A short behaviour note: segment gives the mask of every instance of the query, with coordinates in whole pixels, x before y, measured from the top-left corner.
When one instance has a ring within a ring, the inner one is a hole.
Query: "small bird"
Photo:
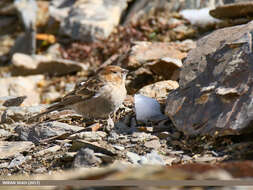
[[[49,107],[43,112],[30,118],[31,120],[36,119],[40,117],[45,114],[49,113],[56,110],[69,109],[73,109],[77,113],[88,119],[98,119],[107,118],[112,113],[116,111],[121,106],[123,102],[126,97],[127,93],[125,86],[125,81],[128,71],[118,66],[106,66],[98,71],[97,75],[85,81],[82,81],[76,84],[75,89],[62,98],[61,101]]]

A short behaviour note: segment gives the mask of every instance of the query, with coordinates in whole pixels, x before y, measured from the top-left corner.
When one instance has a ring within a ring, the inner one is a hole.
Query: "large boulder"
[[[181,74],[181,80],[180,78],[181,87],[174,91],[168,95],[167,103],[165,112],[171,119],[177,128],[187,134],[192,135],[201,134],[206,135],[221,134],[219,135],[236,134],[252,131],[253,109],[253,64],[252,43],[253,21],[245,25],[221,29],[214,32],[206,36],[198,41],[197,48],[191,51],[187,57],[185,67]]]

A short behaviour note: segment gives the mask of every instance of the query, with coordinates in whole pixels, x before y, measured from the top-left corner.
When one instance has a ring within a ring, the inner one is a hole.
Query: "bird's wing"
[[[29,119],[33,120],[38,118],[45,114],[49,113],[56,110],[60,110],[66,108],[66,107],[77,103],[83,101],[87,100],[97,95],[99,90],[103,85],[103,83],[99,80],[97,78],[93,78],[86,81],[82,81],[78,83],[73,91],[63,97],[60,102],[57,103],[47,108],[45,111],[30,118]]]

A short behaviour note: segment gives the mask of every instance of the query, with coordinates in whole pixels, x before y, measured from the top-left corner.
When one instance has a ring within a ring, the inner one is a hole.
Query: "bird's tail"
[[[28,121],[34,121],[40,118],[40,117],[53,111],[65,109],[63,108],[67,107],[63,104],[61,103],[63,102],[58,102],[60,103],[57,103],[49,107],[44,111],[43,112],[29,118]]]

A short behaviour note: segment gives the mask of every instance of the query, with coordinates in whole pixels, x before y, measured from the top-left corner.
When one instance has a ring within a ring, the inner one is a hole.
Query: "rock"
[[[13,134],[11,133],[10,132],[3,129],[0,129],[0,138],[7,138]]]
[[[65,0],[65,3],[57,4],[60,5],[55,7],[52,3],[51,6],[55,12],[52,15],[52,8],[51,10],[51,14],[54,18],[54,15],[60,15],[63,10],[62,15],[57,18],[61,20],[60,25],[60,33],[68,36],[75,40],[79,40],[89,42],[99,39],[108,37],[113,30],[119,23],[121,15],[127,5],[127,1],[125,0],[115,1],[97,0],[77,1],[73,2]],[[66,5],[70,6],[70,10],[66,9]],[[68,5],[66,2],[69,2]]]
[[[161,146],[160,142],[158,141],[160,140],[152,140],[150,141],[146,141],[144,144],[145,147],[155,149],[156,150],[160,148]]]
[[[201,73],[206,69],[207,63],[207,55],[212,53],[216,51],[217,49],[222,47],[226,44],[233,43],[233,41],[239,40],[241,38],[245,38],[245,35],[247,35],[247,31],[251,30],[252,26],[252,24],[250,23],[246,25],[242,25],[234,27],[228,27],[223,29],[217,30],[208,35],[205,36],[197,41],[197,47],[199,48],[193,49],[188,53],[188,54],[183,64],[184,66],[181,71],[180,74],[179,86],[181,87],[186,85],[186,84],[194,79]],[[220,44],[224,41],[223,45]]]
[[[160,105],[155,99],[144,96],[140,94],[136,94],[134,97],[135,101],[135,105],[136,117],[137,121],[144,121],[142,122],[151,121],[158,121],[166,118],[166,116],[162,114],[160,109]]]
[[[11,71],[12,75],[16,76],[19,75],[29,75],[40,74],[59,75],[63,75],[80,71],[88,69],[88,65],[83,64],[79,62],[53,57],[49,55],[37,55],[31,56],[19,53],[17,53],[13,55],[12,60],[12,64]]]
[[[136,93],[139,89],[146,85],[156,82],[159,77],[159,80],[177,80],[179,76],[179,72],[182,66],[181,60],[186,57],[187,53],[185,51],[190,48],[189,44],[177,43],[153,42],[146,42],[143,41],[139,42],[135,42],[133,47],[131,49],[130,54],[128,59],[129,61],[123,66],[128,68],[131,71],[128,76],[129,81],[126,82],[127,91],[131,94]]]
[[[19,155],[13,159],[8,166],[8,168],[14,168],[19,166],[20,165],[21,165],[26,162],[26,161],[31,159],[31,156],[27,156]]]
[[[30,149],[34,147],[34,144],[31,142],[18,141],[18,142],[0,141],[0,159],[6,159],[14,156],[20,153],[29,151]]]
[[[0,105],[7,107],[14,106],[20,106],[27,97],[28,96],[18,96],[20,97],[14,96],[6,96],[4,97],[0,97]]]
[[[253,17],[253,2],[247,1],[243,2],[242,0],[242,2],[238,2],[232,3],[227,4],[218,6],[215,9],[211,10],[210,11],[210,15],[211,15],[216,18],[221,19],[228,19],[245,18]]]
[[[25,32],[24,36],[22,38],[18,38],[14,46],[11,50],[11,54],[18,52],[28,54],[35,54],[36,50],[36,19],[38,7],[37,6],[37,2],[34,0],[14,0],[14,5],[21,20],[23,24]]]
[[[142,165],[146,164],[151,165],[165,165],[165,163],[163,159],[157,152],[153,150],[152,152],[147,154],[147,155],[141,157],[141,159],[139,161],[140,164]]]
[[[140,0],[138,1],[132,1],[132,3],[130,7],[129,5],[129,9],[126,15],[124,17],[123,15],[122,22],[123,24],[127,24],[132,22],[135,23],[143,17],[144,17],[147,15],[151,14],[151,12],[159,11],[167,6],[168,6],[169,2],[165,0],[155,0],[151,1],[147,0]]]
[[[85,131],[87,132],[82,132],[74,134],[67,138],[70,139],[85,139],[87,141],[92,142],[97,141],[101,141],[102,139],[103,138],[107,136],[107,134],[105,132],[101,131]]]
[[[51,137],[65,135],[73,133],[83,129],[84,128],[76,126],[65,124],[67,123],[56,122],[58,121],[55,121],[51,122],[44,122],[39,124],[35,124],[29,127],[30,126],[18,124],[15,130],[18,134],[20,139],[24,140],[25,141],[31,141],[35,143],[37,143],[41,140],[50,138]]]
[[[250,132],[252,127],[251,124],[253,119],[252,94],[251,82],[253,79],[253,70],[252,64],[253,59],[251,47],[251,33],[253,30],[253,21],[245,25],[227,28],[218,30],[204,37],[198,41],[198,48],[190,52],[186,60],[187,63],[181,79],[182,86],[169,94],[166,105],[165,113],[169,116],[177,129],[188,135],[206,134],[213,135],[230,135]]]
[[[102,160],[94,155],[94,151],[88,148],[81,148],[78,152],[74,160],[73,165],[76,168],[85,167],[89,167],[98,165],[102,163]]]
[[[202,156],[198,156],[198,155],[193,156],[195,162],[199,163],[212,162],[216,161],[217,159],[218,158],[211,155],[206,154]]]
[[[0,110],[0,115],[1,115],[0,119],[0,123],[13,123],[21,121],[25,121],[33,114],[37,114],[41,112],[41,111],[45,109],[45,107],[41,105],[37,106],[33,106],[21,107],[12,106],[7,108],[3,107],[3,110]]]
[[[126,149],[122,146],[118,145],[113,145],[114,148],[121,151],[125,150]]]
[[[39,104],[40,100],[40,96],[36,89],[37,85],[37,82],[44,79],[44,76],[42,75],[34,75],[36,76],[21,77],[17,77],[1,78],[0,81],[0,87],[1,85],[0,92],[1,96],[27,96],[23,103],[24,106],[29,106],[37,104]]]
[[[145,96],[156,99],[163,99],[168,96],[168,92],[174,90],[179,87],[179,85],[177,81],[168,80],[166,81],[161,81],[145,86],[137,92]]]
[[[137,154],[132,152],[127,152],[126,155],[131,163],[136,164],[134,165],[139,165],[138,161],[139,162],[140,159],[141,161],[141,157]]]
[[[12,0],[2,0],[0,3],[0,15],[8,15],[12,16],[16,14],[16,10]]]
[[[99,158],[104,162],[102,163],[110,164],[108,163],[113,163],[114,159],[112,156],[109,156],[105,154],[99,153],[94,153],[95,156]]]
[[[34,153],[34,156],[37,156],[35,157],[39,156],[43,156],[44,154],[57,152],[57,151],[61,149],[61,146],[57,145],[54,146],[46,149],[44,149],[36,153]]]
[[[209,14],[210,8],[203,8],[201,9],[188,9],[180,11],[180,13],[183,17],[183,18],[187,20],[193,25],[203,28],[211,26],[213,26],[214,28],[215,24],[216,24],[220,22],[221,21],[213,17]]]
[[[41,167],[43,168],[38,168],[34,170],[34,173],[37,174],[45,173],[47,171],[46,167]]]
[[[132,135],[131,142],[142,142],[154,140],[159,139],[155,136],[144,132],[134,132]]]
[[[180,52],[177,48],[176,49],[173,43],[157,42],[147,42],[141,41],[139,42],[135,42],[133,47],[131,49],[128,65],[126,66],[133,68],[137,68],[147,63],[155,60],[159,60],[165,58],[169,59],[182,60],[188,54]]]
[[[75,151],[80,149],[83,148],[88,148],[100,153],[106,154],[110,156],[114,156],[117,155],[113,152],[115,152],[113,148],[109,145],[108,144],[106,145],[103,143],[102,142],[98,143],[95,142],[91,143],[87,141],[83,140],[79,140],[80,139],[76,140],[73,140],[73,142],[72,146],[71,151]]]
[[[151,71],[160,76],[164,79],[178,80],[179,78],[179,73],[180,69],[183,65],[182,64],[181,59],[176,59],[168,57],[164,57],[156,61],[148,63],[147,65],[149,66]]]

